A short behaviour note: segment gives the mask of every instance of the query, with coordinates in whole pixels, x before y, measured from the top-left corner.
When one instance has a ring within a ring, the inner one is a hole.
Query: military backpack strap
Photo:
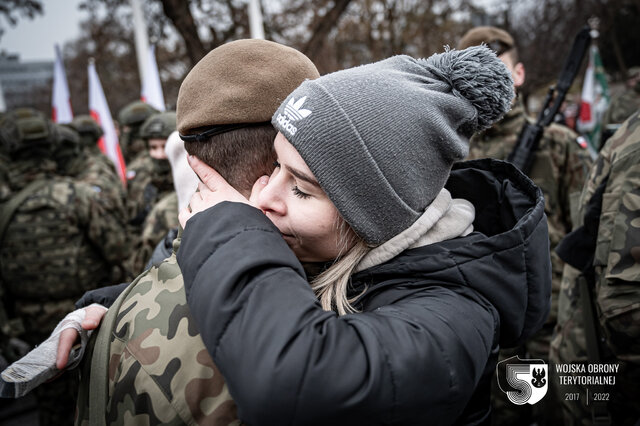
[[[32,182],[24,188],[18,193],[13,196],[4,204],[0,208],[0,242],[4,239],[4,235],[12,217],[19,206],[31,195],[46,185],[48,181],[43,179]]]
[[[89,398],[89,424],[102,426],[106,425],[106,411],[108,391],[109,355],[110,338],[117,319],[118,313],[123,302],[142,276],[141,274],[126,288],[109,309],[102,320],[94,346],[91,362]]]

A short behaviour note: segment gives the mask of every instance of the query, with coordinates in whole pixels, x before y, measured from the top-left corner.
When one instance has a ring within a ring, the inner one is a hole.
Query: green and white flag
[[[607,80],[597,46],[592,44],[589,54],[589,61],[584,80],[581,98],[580,112],[577,124],[578,131],[587,137],[590,146],[596,153],[600,144],[600,135],[602,118],[609,104],[610,97]]]

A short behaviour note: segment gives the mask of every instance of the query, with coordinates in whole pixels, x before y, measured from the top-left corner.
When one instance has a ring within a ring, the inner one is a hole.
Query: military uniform
[[[60,175],[71,177],[74,181],[88,184],[94,190],[95,195],[112,214],[116,216],[119,223],[126,223],[125,196],[124,187],[116,174],[113,166],[109,167],[107,158],[101,154],[96,153],[89,147],[82,147],[80,135],[75,131],[73,126],[57,125],[58,135],[58,142],[54,154]],[[134,278],[123,265],[119,265],[113,271],[113,275],[109,281],[120,282]],[[124,245],[117,250],[123,253],[131,253],[131,241],[126,241]]]
[[[194,322],[187,305],[181,272],[174,254],[158,266],[150,269],[137,278],[115,303],[107,315],[117,315],[113,329],[100,329],[99,333],[110,333],[109,349],[108,393],[105,417],[107,426],[139,422],[149,425],[211,424],[222,425],[238,425],[236,406],[229,393],[226,383],[215,365],[194,326]],[[89,371],[91,360],[86,360],[83,366],[83,379],[79,394],[76,424],[89,425],[89,385],[93,382],[84,378],[85,373],[88,377],[97,371]],[[180,238],[174,241],[174,251],[179,250]],[[122,298],[122,306],[115,310]]]
[[[604,387],[602,391],[609,395],[607,406],[613,424],[635,424],[640,417],[640,314],[640,222],[640,122],[640,110],[631,116],[605,145],[591,171],[580,197],[576,225],[582,226],[590,201],[599,189],[602,193],[600,217],[596,227],[592,262],[595,286],[594,293],[600,333],[603,339],[601,346],[602,363],[619,363],[620,369],[616,376],[616,386]],[[551,347],[550,360],[555,363],[587,363],[585,326],[578,282],[580,271],[566,264],[559,299],[559,316]],[[555,383],[561,393],[579,392],[579,401],[562,401],[567,424],[592,424],[590,408],[593,404],[593,389],[591,389],[590,406],[586,405],[586,386],[560,386]]]
[[[116,205],[121,210],[124,217],[126,218],[126,193],[122,182],[119,177],[112,161],[106,156],[100,150],[97,144],[103,133],[98,124],[88,114],[75,117],[70,126],[79,133],[81,150],[79,163],[81,163],[78,172],[72,175],[78,180],[89,184],[97,188]]]
[[[563,126],[553,124],[545,129],[528,176],[540,187],[544,195],[550,242],[552,267],[552,301],[550,314],[544,327],[522,347],[501,350],[501,360],[517,355],[521,358],[540,358],[547,361],[552,331],[557,320],[558,306],[557,301],[562,277],[563,263],[553,250],[572,226],[570,210],[571,194],[580,192],[591,161],[587,151],[576,142],[577,134]],[[514,147],[521,129],[528,118],[525,114],[523,104],[519,101],[503,120],[484,132],[474,135],[470,142],[469,159],[490,158],[506,160]],[[494,385],[492,395],[495,419],[500,419],[493,424],[515,424],[524,416],[530,416],[521,412],[529,410],[530,406],[516,406],[509,402],[494,380]]]
[[[133,270],[142,271],[149,261],[157,245],[167,234],[172,228],[177,228],[179,224],[178,217],[178,198],[176,192],[171,192],[158,201],[153,207],[143,224],[141,237],[133,252]]]
[[[612,100],[604,116],[603,115],[602,126],[604,127],[609,124],[620,124],[628,118],[640,108],[640,80],[640,67],[634,67],[628,71],[632,79],[636,79],[636,83],[631,87],[625,87],[625,90],[618,96],[613,99]]]
[[[129,229],[136,247],[140,247],[144,224],[148,215],[158,201],[173,191],[174,189],[170,163],[166,158],[162,159],[152,158],[146,149],[129,166],[127,170],[128,186],[128,195],[126,204],[129,222]],[[146,141],[153,138],[166,139],[175,129],[175,112],[167,112],[151,115],[140,128],[140,134]],[[136,253],[137,259],[131,258],[131,268],[135,275],[141,272],[148,259],[141,259],[140,254]]]

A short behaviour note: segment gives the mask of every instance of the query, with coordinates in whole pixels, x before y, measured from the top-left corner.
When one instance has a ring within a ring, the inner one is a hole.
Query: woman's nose
[[[280,215],[286,214],[286,205],[283,200],[281,184],[278,181],[277,177],[272,177],[267,185],[261,191],[257,198],[257,207],[266,213],[269,212]]]

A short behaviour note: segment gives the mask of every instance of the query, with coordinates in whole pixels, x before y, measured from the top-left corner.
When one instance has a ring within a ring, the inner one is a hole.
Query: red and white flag
[[[150,45],[148,52],[147,63],[145,69],[146,74],[143,79],[143,85],[141,93],[141,100],[147,103],[155,108],[159,111],[165,111],[165,105],[162,88],[155,56],[155,45]]]
[[[126,167],[119,144],[118,138],[109,108],[98,76],[95,67],[93,60],[90,60],[88,67],[89,105],[90,114],[100,125],[104,133],[100,139],[98,144],[102,152],[114,162],[119,176],[126,187]]]
[[[68,123],[72,121],[73,117],[68,86],[64,66],[60,52],[59,46],[56,43],[55,48],[55,59],[53,81],[52,106],[52,120],[57,123]]]

